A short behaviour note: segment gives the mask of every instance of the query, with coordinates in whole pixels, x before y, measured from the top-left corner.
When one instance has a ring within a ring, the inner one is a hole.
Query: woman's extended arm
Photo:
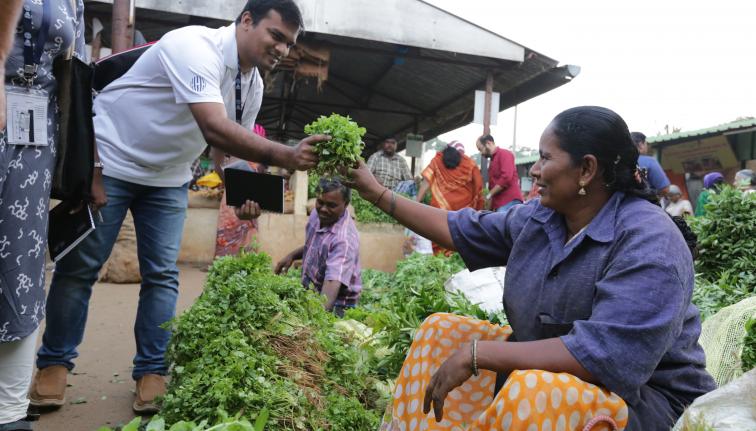
[[[419,203],[401,196],[383,186],[377,181],[364,163],[360,163],[359,168],[349,170],[350,179],[349,186],[358,191],[361,197],[367,200],[411,230],[449,250],[456,250],[453,243],[447,219],[448,211],[439,209]]]

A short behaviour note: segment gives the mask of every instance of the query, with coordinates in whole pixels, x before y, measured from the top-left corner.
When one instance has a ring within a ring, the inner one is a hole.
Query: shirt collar
[[[585,230],[585,235],[598,242],[611,242],[615,236],[615,226],[616,216],[622,201],[624,200],[625,194],[621,192],[615,192],[595,217],[591,221]],[[543,224],[562,223],[561,216],[552,209],[543,206],[539,204],[532,216],[533,219]]]
[[[234,22],[228,26],[221,28],[221,34],[224,63],[227,67],[236,71],[239,67],[238,53],[236,37],[236,24]]]

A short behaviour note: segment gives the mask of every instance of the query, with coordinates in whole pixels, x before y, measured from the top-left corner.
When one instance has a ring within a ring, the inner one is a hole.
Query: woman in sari
[[[469,157],[464,154],[464,147],[459,141],[454,141],[442,151],[438,152],[422,173],[423,180],[416,198],[416,202],[422,202],[428,190],[431,191],[431,206],[445,210],[454,211],[465,208],[482,209],[483,205],[482,189],[483,185],[481,174],[477,164]],[[434,254],[440,254],[451,255],[451,251],[445,249],[434,242],[433,247]]]
[[[238,219],[239,210],[226,204],[226,194],[224,190],[219,210],[217,226],[215,254],[215,258],[229,255],[233,256],[244,250],[248,252],[253,243],[253,239],[257,231],[257,219],[246,220]],[[257,163],[246,161],[225,155],[214,157],[214,163],[222,169],[233,168],[257,172],[265,168]],[[263,126],[256,123],[252,131],[259,136],[266,137],[266,131]]]
[[[363,164],[350,171],[353,189],[406,226],[446,248],[458,251],[470,270],[507,265],[503,304],[510,326],[442,313],[430,315],[417,331],[397,381],[390,417],[384,425],[389,430],[593,430],[668,431],[692,400],[716,387],[705,367],[704,353],[697,341],[701,330],[699,311],[691,302],[694,277],[692,253],[682,234],[688,226],[675,224],[659,206],[647,183],[637,175],[638,152],[623,119],[607,108],[578,106],[558,114],[543,133],[539,145],[540,158],[530,171],[540,189],[540,197],[503,214],[472,210],[446,211],[405,199],[380,186]]]

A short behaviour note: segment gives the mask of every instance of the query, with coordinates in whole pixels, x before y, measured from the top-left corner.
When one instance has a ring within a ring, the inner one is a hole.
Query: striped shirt
[[[335,224],[321,229],[317,211],[312,211],[309,218],[306,229],[306,237],[302,267],[302,284],[306,287],[313,285],[316,291],[321,292],[324,282],[328,280],[339,280],[342,285],[334,305],[348,307],[356,305],[362,289],[361,273],[359,257],[359,236],[356,226],[349,213],[346,209],[340,219]]]
[[[391,157],[386,156],[383,151],[378,151],[368,158],[367,166],[379,182],[384,186],[390,189],[394,189],[399,182],[413,179],[405,159],[396,153]]]

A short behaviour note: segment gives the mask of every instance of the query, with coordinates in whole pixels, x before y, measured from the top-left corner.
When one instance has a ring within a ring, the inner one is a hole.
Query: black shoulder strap
[[[93,89],[99,92],[112,82],[124,75],[130,68],[155,42],[152,42],[147,44],[141,45],[119,53],[103,58],[96,62],[93,85]]]

